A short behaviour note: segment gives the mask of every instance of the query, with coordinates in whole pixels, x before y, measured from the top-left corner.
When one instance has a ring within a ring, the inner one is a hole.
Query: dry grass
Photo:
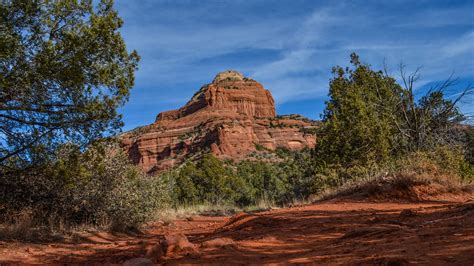
[[[158,219],[166,222],[178,219],[186,218],[190,216],[198,215],[213,216],[230,216],[240,212],[247,212],[262,211],[276,208],[274,204],[263,200],[254,205],[243,207],[232,205],[223,204],[223,205],[204,204],[200,204],[185,206],[179,206],[175,208],[169,208],[161,211],[157,215]]]
[[[78,234],[85,232],[93,232],[110,230],[109,223],[104,223],[99,225],[91,223],[85,223],[70,225],[63,222],[56,217],[50,217],[47,222],[35,218],[34,212],[29,209],[25,209],[19,212],[4,214],[4,219],[0,224],[0,240],[12,240],[26,242],[61,241],[67,239],[73,239]]]
[[[457,172],[457,161],[453,162],[445,162],[432,154],[417,152],[386,167],[386,169],[379,169],[379,174],[366,176],[358,179],[348,181],[340,187],[329,189],[318,195],[313,200],[345,199],[366,200],[395,201],[461,201],[473,199],[474,191],[474,186],[461,178]]]
[[[165,221],[169,221],[182,218],[188,217],[194,215],[201,215],[220,216],[233,215],[234,213],[242,211],[242,209],[238,207],[229,205],[222,205],[200,204],[195,204],[197,205],[179,206],[175,208],[170,208],[160,211],[157,215],[158,219]]]
[[[34,232],[33,227],[34,229],[34,221],[33,216],[31,210],[26,209],[16,214],[10,214],[5,216],[6,220],[0,225],[0,235],[1,239],[29,239],[33,238]]]
[[[26,209],[18,213],[5,215],[4,220],[0,224],[0,240],[13,240],[27,242],[61,241],[68,239],[73,239],[78,235],[88,232],[111,231],[110,223],[106,221],[98,225],[93,223],[84,223],[71,225],[67,225],[53,216],[47,223],[37,221],[34,217],[34,212]],[[237,206],[225,204],[221,205],[203,204],[199,204],[188,206],[180,206],[176,208],[167,208],[156,213],[154,221],[160,220],[166,222],[170,222],[176,219],[181,219],[196,215],[219,216],[230,216],[240,212],[244,212],[261,211],[276,208],[273,203],[261,200],[258,204],[242,208]]]
[[[387,176],[375,178],[371,180],[357,181],[349,182],[338,188],[326,191],[319,196],[318,200],[341,199],[369,200],[392,201],[449,201],[468,200],[472,198],[474,191],[473,187],[462,183],[458,177],[449,175],[442,175],[424,172],[410,171],[402,171]]]

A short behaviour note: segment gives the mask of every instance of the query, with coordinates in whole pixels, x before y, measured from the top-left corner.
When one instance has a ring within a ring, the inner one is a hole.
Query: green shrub
[[[222,161],[208,153],[196,162],[189,162],[178,168],[162,175],[162,178],[169,178],[173,193],[173,200],[175,207],[202,204],[232,204],[242,207],[264,203],[268,205],[291,203],[296,199],[305,199],[310,195],[313,178],[311,171],[309,150],[296,152],[279,150],[278,156],[285,159],[280,162],[244,161],[237,163],[230,161]]]
[[[180,204],[187,205],[193,204],[198,202],[198,191],[193,181],[193,177],[197,172],[195,165],[191,163],[187,163],[178,173],[174,175],[174,182],[173,197],[175,201]]]
[[[122,230],[130,228],[135,228],[146,222],[156,218],[157,211],[165,209],[169,201],[169,197],[166,191],[166,186],[158,177],[145,177],[141,176],[135,179],[126,180],[122,183],[117,185],[108,195],[104,212],[106,213],[111,225],[114,230]]]
[[[85,223],[100,225],[109,225],[118,230],[136,227],[154,217],[157,211],[165,206],[169,201],[169,197],[166,183],[157,178],[144,176],[138,168],[130,164],[126,155],[122,153],[118,147],[105,147],[101,144],[93,145],[83,152],[75,145],[67,144],[60,148],[55,156],[58,160],[46,163],[39,169],[33,169],[29,174],[2,176],[0,179],[2,190],[0,201],[0,205],[4,207],[4,212],[14,213],[27,209],[33,210],[33,217],[39,223],[49,223],[54,226],[60,224],[71,225]]]
[[[196,162],[189,162],[178,168],[162,175],[162,177],[167,177],[172,186],[174,206],[185,205],[189,205],[205,203],[214,204],[234,204],[243,200],[246,196],[248,192],[247,185],[243,179],[235,176],[231,168],[227,167],[223,162],[210,154],[206,154]]]
[[[244,180],[248,187],[247,192],[241,200],[240,204],[246,205],[255,204],[259,201],[279,202],[282,201],[287,189],[286,185],[286,181],[280,173],[278,168],[271,164],[263,162],[259,162],[243,161],[236,166],[236,175]]]
[[[416,102],[413,85],[418,77],[417,73],[406,76],[402,66],[401,71],[404,87],[398,84],[395,78],[390,76],[386,72],[373,70],[370,65],[361,63],[358,56],[354,53],[350,55],[352,67],[333,67],[334,76],[329,82],[329,99],[326,103],[322,124],[318,131],[318,144],[315,150],[315,158],[319,164],[339,164],[347,168],[357,165],[365,167],[372,163],[384,164],[398,157],[403,156],[415,151],[431,151],[439,145],[451,145],[458,141],[456,128],[461,127],[459,123],[465,120],[457,105],[459,101],[470,89],[463,92],[453,99],[447,99],[444,95],[445,90],[454,82],[449,80],[431,89]]]

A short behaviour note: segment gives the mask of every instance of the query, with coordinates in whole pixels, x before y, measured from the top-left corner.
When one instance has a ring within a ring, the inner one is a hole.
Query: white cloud
[[[230,68],[245,72],[271,90],[278,104],[303,98],[318,98],[326,95],[333,65],[349,65],[349,54],[354,51],[360,54],[362,61],[370,63],[377,69],[381,68],[385,58],[396,76],[398,63],[403,62],[410,70],[423,65],[419,86],[437,80],[447,78],[453,70],[458,77],[474,76],[474,38],[472,9],[461,7],[448,8],[434,5],[409,9],[402,7],[412,2],[382,3],[374,2],[364,5],[359,2],[345,2],[341,4],[315,2],[310,1],[308,6],[297,8],[291,6],[292,10],[286,12],[285,2],[245,1],[212,1],[208,2],[184,1],[157,2],[153,1],[118,1],[119,12],[124,17],[125,25],[122,31],[129,48],[137,49],[142,58],[137,76],[137,87],[132,93],[130,105],[139,105],[141,101],[154,102],[147,99],[163,99],[172,97],[172,103],[186,102],[189,96],[205,82],[211,81],[216,72]],[[273,56],[255,64],[238,57],[242,51],[268,49],[275,52]],[[231,54],[229,62],[209,64],[209,59],[217,58]],[[184,82],[188,87],[180,88]],[[180,93],[169,93],[174,89]]]
[[[254,23],[219,27],[220,26],[198,25],[191,29],[179,30],[162,26],[127,28],[123,33],[127,41],[128,46],[138,50],[142,57],[137,77],[152,83],[157,81],[168,82],[181,78],[192,78],[202,74],[205,65],[199,65],[195,63],[207,58],[211,58],[245,49],[269,49],[278,50],[283,48],[285,40],[282,36],[289,33],[291,23],[277,23],[277,21],[264,21]]]
[[[474,32],[469,32],[457,38],[453,38],[448,34],[444,34],[442,39],[435,34],[424,33],[422,19],[417,17],[415,24],[405,24],[404,27],[410,28],[397,33],[394,29],[401,24],[393,25],[393,18],[377,15],[378,10],[359,9],[347,5],[334,8],[318,9],[313,12],[299,27],[290,46],[284,54],[283,58],[256,68],[252,75],[258,80],[262,80],[271,85],[276,99],[281,102],[290,101],[305,94],[311,97],[319,97],[327,92],[331,67],[335,65],[348,65],[349,54],[354,51],[360,54],[363,61],[371,63],[374,68],[381,69],[384,59],[394,71],[395,76],[399,76],[397,66],[402,62],[406,65],[408,70],[423,66],[420,79],[417,85],[420,87],[430,82],[446,78],[454,71],[456,75],[461,76],[472,75],[474,68]],[[427,20],[437,13],[438,17],[437,24],[445,26],[444,19],[454,14],[461,14],[460,10],[447,10],[446,14],[439,10],[429,12],[421,11],[419,15],[426,15]],[[318,78],[305,76],[299,77],[287,77],[300,71],[305,72],[312,71],[319,74]],[[458,24],[466,24],[465,20],[461,18]],[[424,34],[413,34],[418,31]],[[456,25],[453,21],[448,25]],[[429,28],[436,27],[433,23]],[[292,87],[289,81],[294,82]]]
[[[470,31],[472,32],[467,33],[459,38],[449,43],[443,48],[444,56],[447,57],[451,57],[464,54],[469,54],[474,55],[474,31]],[[471,63],[473,62],[474,58],[471,58]]]
[[[341,22],[341,20],[333,14],[332,9],[326,8],[314,10],[300,25],[289,43],[289,46],[282,59],[260,66],[256,67],[252,74],[254,78],[263,82],[265,86],[269,87],[277,101],[280,103],[301,97],[303,95],[311,95],[316,96],[320,95],[327,90],[323,83],[328,81],[325,76],[316,76],[304,78],[290,75],[300,72],[314,71],[326,67],[326,64],[318,64],[318,58],[314,55],[319,51],[315,47],[319,42],[324,43],[323,38],[326,28],[330,26]]]

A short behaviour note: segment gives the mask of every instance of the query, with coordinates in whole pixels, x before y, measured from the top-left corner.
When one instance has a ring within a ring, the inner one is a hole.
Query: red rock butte
[[[150,173],[158,172],[172,167],[206,152],[211,152],[216,156],[222,159],[242,160],[260,151],[271,151],[279,147],[295,150],[299,150],[308,147],[314,147],[317,137],[312,133],[317,123],[298,115],[276,116],[274,100],[270,92],[259,83],[254,80],[244,77],[240,72],[229,70],[217,74],[212,83],[205,85],[180,109],[160,113],[153,124],[135,129],[120,136],[124,147],[132,161]]]

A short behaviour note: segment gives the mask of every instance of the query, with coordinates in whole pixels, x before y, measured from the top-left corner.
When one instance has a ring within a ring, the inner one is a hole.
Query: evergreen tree
[[[319,138],[314,156],[319,166],[336,165],[348,168],[355,166],[360,167],[381,163],[396,156],[402,155],[415,151],[430,151],[441,145],[460,145],[455,136],[456,126],[465,119],[456,105],[462,97],[473,89],[468,88],[463,91],[453,100],[444,99],[444,91],[454,83],[449,79],[430,90],[416,102],[413,87],[418,75],[418,71],[408,77],[401,68],[403,87],[385,72],[372,70],[369,65],[361,63],[358,56],[354,53],[350,56],[353,68],[343,68],[338,66],[333,68],[334,78],[330,80],[329,98],[324,111],[323,122],[318,134]]]
[[[391,156],[396,128],[396,118],[391,113],[396,105],[396,94],[402,90],[393,78],[386,76],[380,71],[372,71],[369,65],[362,64],[356,54],[351,54],[351,62],[354,68],[343,68],[338,66],[333,68],[334,77],[330,82],[329,95],[330,99],[327,101],[317,146],[317,159],[328,164],[339,164],[347,166],[353,164],[366,164],[373,161],[381,161]]]
[[[0,170],[22,169],[43,161],[47,155],[51,155],[58,146],[66,142],[71,142],[84,147],[94,140],[115,133],[121,126],[121,121],[116,109],[124,104],[134,83],[134,74],[139,58],[136,52],[128,53],[125,43],[118,30],[124,24],[113,7],[113,0],[102,0],[95,8],[90,0],[78,1],[10,1],[0,1]]]

